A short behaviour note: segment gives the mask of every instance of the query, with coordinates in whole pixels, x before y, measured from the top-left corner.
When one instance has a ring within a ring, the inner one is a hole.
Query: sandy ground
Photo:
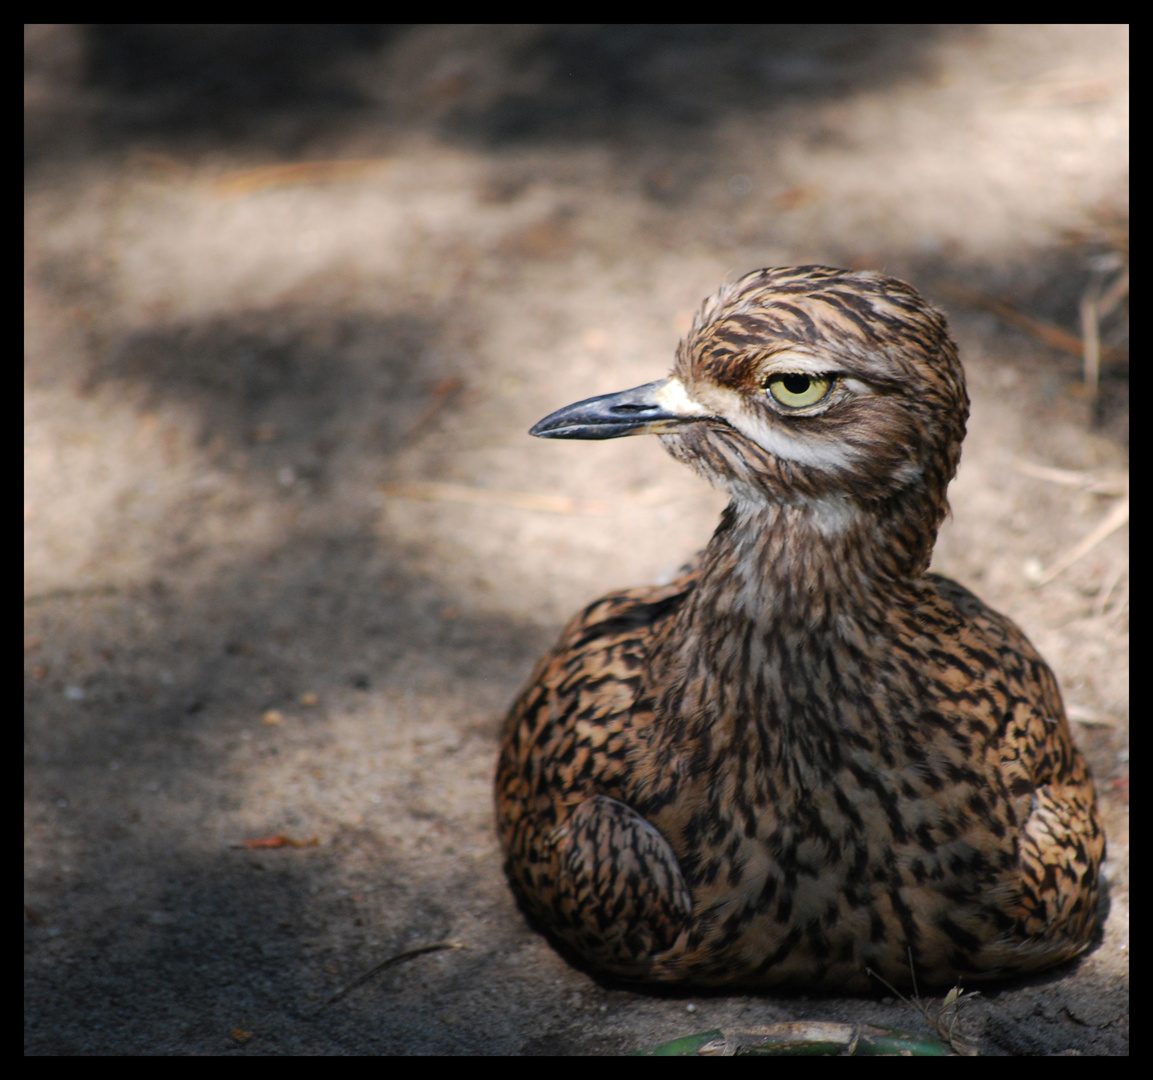
[[[25,34],[25,1050],[30,1053],[622,1053],[709,1028],[738,1033],[783,1020],[841,1020],[925,1032],[922,1016],[881,989],[876,999],[654,995],[604,986],[566,964],[520,917],[503,880],[491,820],[491,779],[502,714],[566,617],[606,589],[660,580],[707,540],[722,501],[650,441],[545,444],[524,432],[553,407],[662,376],[695,305],[725,279],[761,266],[812,262],[880,268],[910,280],[948,310],[969,374],[973,419],[935,564],[1020,622],[1056,670],[1102,797],[1109,836],[1110,909],[1099,947],[1068,968],[985,994],[961,1010],[961,1029],[986,1054],[1128,1053],[1128,535],[1122,527],[1043,587],[1037,579],[1114,511],[1128,483],[1127,310],[1106,319],[1100,423],[1091,426],[1079,360],[984,308],[975,292],[1077,333],[1079,300],[1095,273],[1109,283],[1128,234],[1128,34],[1122,27],[837,27],[743,29],[452,28],[267,30],[30,28]],[[440,941],[464,946],[403,960],[328,1000],[388,957]],[[304,846],[245,846],[278,835]],[[1067,469],[1065,485],[1027,468]]]

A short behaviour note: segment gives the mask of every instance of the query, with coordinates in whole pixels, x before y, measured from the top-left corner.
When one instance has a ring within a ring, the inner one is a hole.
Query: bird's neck
[[[895,540],[892,519],[867,512],[850,500],[827,499],[795,504],[731,503],[703,556],[700,581],[683,615],[703,630],[760,633],[792,630],[818,637],[846,619],[867,623],[882,619],[893,598],[907,590],[910,579],[919,576],[923,565],[912,565],[907,545]]]
[[[650,656],[650,675],[655,696],[666,699],[657,712],[705,717],[721,706],[712,697],[718,688],[741,688],[759,698],[758,686],[772,686],[772,693],[786,692],[789,683],[819,678],[845,654],[867,656],[891,633],[893,611],[913,604],[919,576],[905,573],[902,550],[887,544],[886,524],[850,504],[747,506],[735,500],[727,509],[701,560],[698,580],[677,613],[664,628]]]
[[[648,742],[657,765],[643,794],[658,809],[673,790],[663,778],[696,774],[695,748],[710,748],[709,753],[762,753],[765,746],[791,747],[772,759],[785,769],[790,761],[819,762],[837,754],[840,741],[853,738],[854,715],[836,706],[840,699],[866,701],[883,696],[886,676],[874,659],[890,651],[894,610],[915,605],[920,586],[886,544],[886,525],[850,505],[747,507],[732,503],[702,557],[698,579],[675,616],[666,623],[650,654],[647,690],[655,723]],[[765,792],[750,790],[749,798],[758,800]]]

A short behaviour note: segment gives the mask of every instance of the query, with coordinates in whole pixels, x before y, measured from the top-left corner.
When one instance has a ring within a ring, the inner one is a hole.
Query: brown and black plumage
[[[731,494],[712,541],[678,581],[608,595],[581,612],[538,666],[506,722],[496,781],[498,826],[512,888],[538,924],[597,970],[634,981],[857,991],[873,988],[866,967],[895,984],[1003,977],[1051,966],[1082,952],[1095,930],[1103,840],[1091,778],[1072,740],[1054,676],[1020,630],[957,583],[926,572],[959,457],[969,407],[962,369],[942,316],[905,283],[876,274],[806,267],[758,271],[719,291],[699,312],[668,379],[561,409],[532,428],[539,437],[596,439],[655,432],[670,453]]]

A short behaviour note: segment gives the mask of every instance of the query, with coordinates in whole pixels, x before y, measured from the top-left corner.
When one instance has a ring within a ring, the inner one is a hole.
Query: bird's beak
[[[640,434],[668,432],[687,422],[706,418],[711,414],[689,396],[679,378],[674,376],[618,393],[587,399],[560,409],[541,420],[529,430],[531,435],[546,438],[599,440]]]

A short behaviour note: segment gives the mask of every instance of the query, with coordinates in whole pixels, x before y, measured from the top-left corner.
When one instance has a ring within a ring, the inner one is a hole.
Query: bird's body
[[[596,970],[624,979],[661,983],[863,991],[872,987],[869,969],[894,984],[1002,977],[1058,964],[1084,950],[1096,926],[1098,871],[1104,848],[1091,778],[1071,739],[1054,676],[1017,627],[955,583],[925,572],[959,457],[968,404],[960,365],[942,317],[905,284],[876,275],[806,267],[757,272],[722,290],[701,310],[669,380],[565,408],[537,425],[534,434],[584,439],[655,431],[671,452],[733,495],[709,546],[677,582],[605,596],[576,617],[540,664],[507,720],[497,777],[497,817],[511,884],[528,911],[548,932]]]

